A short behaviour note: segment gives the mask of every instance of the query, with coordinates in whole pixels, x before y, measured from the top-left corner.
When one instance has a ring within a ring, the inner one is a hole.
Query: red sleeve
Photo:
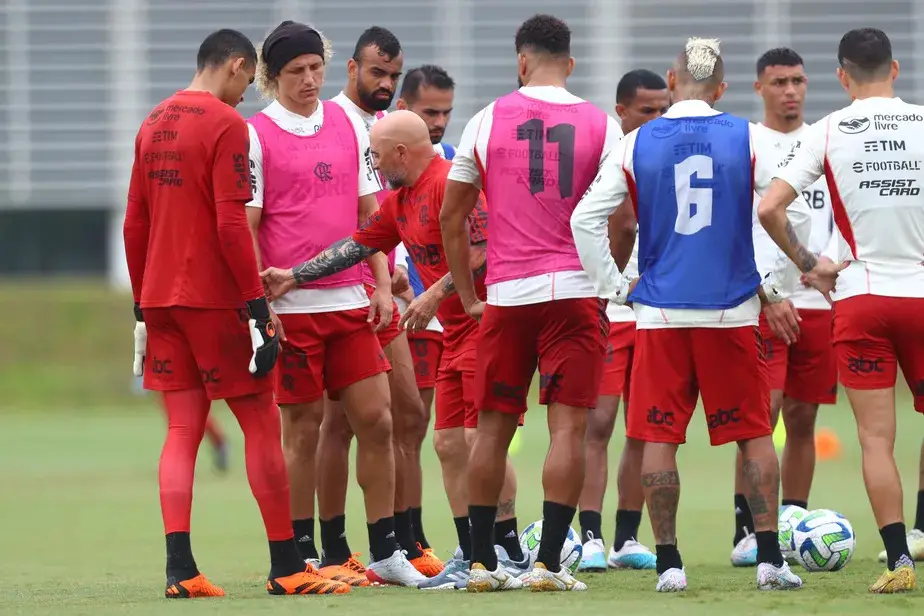
[[[487,206],[484,193],[480,191],[475,207],[469,215],[468,220],[470,241],[471,245],[487,242]]]
[[[395,207],[397,198],[396,192],[392,192],[383,202],[377,211],[366,220],[352,236],[354,241],[363,246],[377,249],[384,253],[390,253],[401,242],[395,212]]]
[[[135,143],[135,158],[132,169],[127,202],[126,213],[123,229],[123,236],[128,270],[135,302],[140,304],[147,255],[150,230],[150,219],[147,201],[145,197],[144,180],[139,164],[140,132]]]
[[[215,146],[212,173],[214,195],[216,206],[217,230],[222,253],[236,282],[243,301],[248,301],[265,295],[257,267],[253,239],[246,216],[246,205],[252,198],[249,170],[249,137],[246,123],[237,115],[229,118],[229,123],[219,135]]]

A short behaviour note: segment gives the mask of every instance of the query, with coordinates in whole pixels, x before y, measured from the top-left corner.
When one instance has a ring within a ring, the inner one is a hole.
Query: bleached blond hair
[[[698,82],[713,78],[717,61],[720,57],[720,40],[715,38],[702,38],[692,37],[687,40],[685,48],[685,70]]]
[[[263,59],[263,49],[265,39],[257,47],[257,53],[258,61],[255,76],[255,86],[261,98],[267,101],[274,101],[277,95],[277,86],[276,79],[270,76],[269,69]],[[323,45],[324,54],[323,58],[325,66],[329,64],[334,54],[334,49],[331,41],[319,30],[310,24],[306,24],[317,32],[321,38]]]

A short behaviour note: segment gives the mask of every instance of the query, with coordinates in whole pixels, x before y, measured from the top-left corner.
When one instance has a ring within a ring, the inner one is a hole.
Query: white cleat
[[[607,560],[607,564],[609,568],[613,569],[656,570],[656,555],[645,546],[633,539],[626,541],[617,553],[611,546]]]
[[[582,557],[578,569],[581,572],[604,572],[607,568],[607,563],[605,555],[605,547],[602,540],[594,537],[592,533],[588,533],[591,537],[582,545]]]
[[[759,590],[792,590],[802,588],[803,582],[790,568],[789,564],[784,562],[779,568],[769,563],[760,563],[757,567],[757,586]]]
[[[494,592],[521,589],[523,585],[522,581],[509,573],[502,565],[498,564],[497,568],[493,571],[488,571],[481,563],[473,563],[471,568],[470,575],[466,588],[468,592]]]
[[[907,533],[907,539],[910,555],[915,562],[924,562],[924,531],[914,528]],[[880,562],[887,562],[887,554],[884,550],[880,553],[878,558]]]
[[[757,547],[756,534],[750,533],[740,540],[731,553],[731,564],[736,567],[748,567],[757,565]]]
[[[672,568],[660,574],[656,588],[656,592],[682,592],[686,590],[687,586],[687,580],[684,569]]]
[[[407,559],[404,551],[397,550],[389,558],[371,563],[366,567],[366,577],[374,584],[383,584],[403,586],[416,588],[418,584],[427,580],[425,576],[416,570]]]
[[[574,578],[567,568],[561,567],[558,573],[554,573],[548,570],[543,563],[536,563],[531,573],[529,587],[532,592],[552,592],[575,591],[586,591],[588,587],[584,583]]]

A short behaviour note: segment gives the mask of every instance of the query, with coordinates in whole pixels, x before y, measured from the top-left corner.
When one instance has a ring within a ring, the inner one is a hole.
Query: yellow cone
[[[781,418],[777,423],[776,427],[773,433],[772,439],[775,446],[778,450],[782,450],[784,446],[786,439],[786,431],[784,425],[784,423]]]

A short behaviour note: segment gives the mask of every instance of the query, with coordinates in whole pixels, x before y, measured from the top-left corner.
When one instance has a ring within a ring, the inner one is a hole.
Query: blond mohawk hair
[[[686,70],[697,82],[711,78],[714,74],[716,63],[720,55],[720,39],[691,37],[687,41],[685,48]]]

